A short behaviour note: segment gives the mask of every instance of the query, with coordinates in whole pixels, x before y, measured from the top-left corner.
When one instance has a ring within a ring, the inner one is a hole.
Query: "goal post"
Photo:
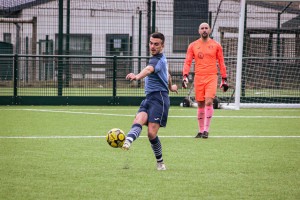
[[[240,0],[240,8],[238,29],[235,34],[238,34],[237,49],[237,56],[235,78],[235,95],[233,103],[223,103],[223,108],[237,109],[244,108],[300,108],[300,37],[300,21],[297,13],[297,9],[293,9],[292,5],[299,9],[300,1],[267,0],[263,1],[251,0]]]
[[[240,5],[241,11],[240,9],[239,24],[238,45],[237,60],[236,78],[235,97],[235,109],[239,109],[240,107],[240,99],[241,85],[242,67],[243,49],[243,45],[244,39],[243,41],[244,33],[244,28],[245,14],[245,10],[246,0],[241,0]]]

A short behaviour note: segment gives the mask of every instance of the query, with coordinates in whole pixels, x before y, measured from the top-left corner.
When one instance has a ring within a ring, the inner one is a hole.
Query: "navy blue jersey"
[[[148,66],[150,66],[149,65],[154,67],[154,72],[149,75],[145,78],[145,93],[148,94],[155,92],[161,91],[168,92],[168,66],[166,56],[165,58],[164,54],[160,53],[160,54],[155,55],[150,58]]]

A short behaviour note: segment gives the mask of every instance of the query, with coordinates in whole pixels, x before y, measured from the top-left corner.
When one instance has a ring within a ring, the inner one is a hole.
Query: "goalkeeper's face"
[[[205,39],[209,37],[210,33],[210,28],[208,24],[206,23],[202,23],[201,25],[200,23],[199,29],[199,33],[201,37],[201,38]]]

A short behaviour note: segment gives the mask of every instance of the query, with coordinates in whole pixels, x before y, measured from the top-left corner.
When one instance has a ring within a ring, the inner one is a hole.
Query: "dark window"
[[[173,30],[174,34],[173,41],[173,52],[186,52],[189,43],[199,38],[198,28],[200,24],[204,22],[208,22],[208,0],[188,0],[190,1],[182,0],[174,0],[174,25]]]
[[[11,33],[3,33],[3,41],[7,43],[11,43]]]
[[[92,55],[92,35],[90,34],[70,34],[69,39],[70,42],[69,47],[69,54],[72,55]],[[66,54],[66,34],[64,34],[63,37],[63,55]],[[58,48],[58,34],[56,34],[55,37],[55,42],[56,40],[55,46],[55,50],[57,54]]]
[[[130,49],[129,34],[106,34],[106,55],[109,56],[115,56],[113,55],[120,56],[126,56],[130,55]]]
[[[69,37],[69,53],[66,52],[66,34],[64,34],[63,37],[63,55],[92,55],[92,35],[90,34],[70,34]],[[81,62],[91,63],[91,58],[72,58],[72,63]],[[58,34],[55,34],[55,54],[58,54]]]

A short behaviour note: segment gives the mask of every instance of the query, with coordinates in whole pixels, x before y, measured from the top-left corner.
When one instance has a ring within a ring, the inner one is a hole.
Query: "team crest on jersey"
[[[203,59],[204,58],[204,54],[201,52],[198,53],[198,58]]]

